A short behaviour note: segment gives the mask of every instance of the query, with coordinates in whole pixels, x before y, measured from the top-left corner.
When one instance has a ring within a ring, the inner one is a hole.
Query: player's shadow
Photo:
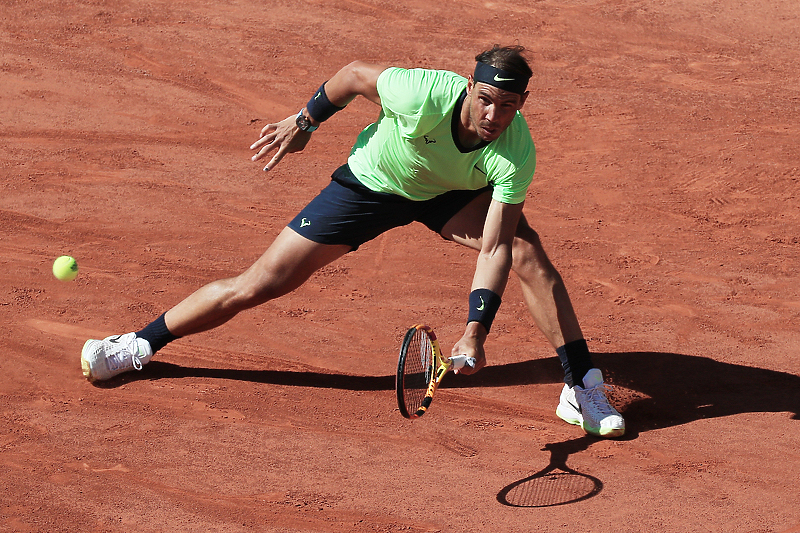
[[[709,358],[670,353],[649,352],[593,353],[594,363],[603,370],[606,382],[618,388],[610,390],[609,395],[626,419],[627,438],[635,438],[638,432],[680,425],[697,420],[754,412],[789,412],[794,420],[800,420],[800,376],[787,373],[716,361]],[[555,357],[486,368],[471,378],[457,376],[449,385],[458,387],[482,387],[557,382],[562,379],[562,370]]]
[[[381,391],[395,389],[395,376],[358,376],[346,374],[330,373],[312,371],[229,369],[194,367],[188,367],[161,361],[151,361],[139,372],[129,372],[105,382],[95,382],[94,385],[101,388],[115,388],[125,383],[142,380],[193,378],[206,378],[288,386],[336,389],[356,391]]]
[[[715,361],[709,358],[670,353],[649,352],[593,353],[594,363],[603,370],[608,384],[620,386],[608,394],[626,418],[627,438],[635,438],[638,432],[684,424],[695,420],[755,412],[790,412],[794,420],[800,420],[800,377],[793,374]],[[385,391],[394,389],[394,375],[362,376],[311,371],[250,370],[186,367],[166,362],[152,361],[140,372],[129,372],[98,386],[115,387],[132,380],[201,377],[269,384],[362,391]],[[555,357],[485,367],[475,376],[449,375],[443,383],[443,388],[460,389],[554,383],[560,383],[563,377],[561,366]]]

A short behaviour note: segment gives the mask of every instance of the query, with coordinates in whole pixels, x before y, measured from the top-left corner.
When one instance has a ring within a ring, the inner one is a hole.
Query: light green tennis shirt
[[[514,205],[523,202],[534,173],[536,162],[535,147],[525,120],[519,111],[505,132],[497,139],[487,144],[483,143],[472,149],[464,149],[457,140],[457,121],[461,118],[454,113],[465,91],[467,79],[449,71],[392,68],[381,73],[376,84],[383,107],[377,121],[364,129],[358,137],[347,162],[353,173],[367,188],[376,191],[396,194],[412,200],[426,200],[452,190],[476,190],[492,184],[494,200]]]

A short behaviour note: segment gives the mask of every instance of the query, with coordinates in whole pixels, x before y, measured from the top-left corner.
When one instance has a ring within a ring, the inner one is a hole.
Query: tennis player
[[[469,294],[465,332],[451,352],[476,358],[475,369],[464,368],[465,375],[480,370],[486,363],[484,344],[501,301],[511,268],[519,275],[525,300],[536,324],[556,350],[565,372],[565,382],[556,412],[562,419],[598,436],[617,437],[625,432],[624,418],[607,401],[601,371],[595,367],[562,279],[550,262],[537,235],[523,216],[523,205],[536,165],[535,147],[521,110],[529,94],[527,86],[532,73],[521,46],[496,46],[477,55],[473,74],[465,78],[450,71],[400,68],[355,61],[324,82],[298,114],[265,126],[253,146],[253,162],[271,157],[263,170],[273,170],[287,154],[303,150],[318,127],[360,95],[380,106],[378,118],[358,135],[346,164],[333,171],[331,182],[284,228],[264,254],[242,274],[205,285],[139,331],[86,342],[80,355],[84,375],[91,381],[108,379],[127,370],[140,370],[157,351],[178,338],[215,328],[245,310],[289,293],[305,282],[315,271],[390,229],[418,221],[445,238],[479,251]]]

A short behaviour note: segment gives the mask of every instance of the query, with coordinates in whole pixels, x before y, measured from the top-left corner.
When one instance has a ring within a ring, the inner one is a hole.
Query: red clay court
[[[0,266],[0,318],[6,329],[0,340],[0,532],[643,532],[800,533],[800,240],[800,148],[800,4],[789,0],[475,1],[144,2],[102,0],[86,2],[5,2],[0,27]],[[538,167],[524,210],[567,284],[591,348],[628,423],[622,440],[596,440],[555,417],[562,368],[522,305],[519,284],[512,278],[487,345],[489,366],[474,377],[450,376],[427,415],[413,423],[399,416],[393,380],[400,341],[409,325],[425,321],[435,329],[446,352],[462,332],[475,255],[414,225],[390,232],[321,271],[297,292],[240,316],[223,328],[168,345],[144,370],[96,388],[82,378],[78,354],[85,340],[138,329],[204,283],[246,269],[343,161],[357,133],[377,116],[377,107],[361,99],[323,125],[303,154],[291,155],[268,174],[248,159],[261,126],[297,112],[321,82],[354,59],[471,73],[474,55],[494,43],[528,46],[535,74],[524,112],[538,148]],[[584,497],[565,505],[543,506],[531,478],[551,464],[582,474]],[[63,253],[76,256],[82,271],[74,282],[58,282],[50,271],[52,261]]]

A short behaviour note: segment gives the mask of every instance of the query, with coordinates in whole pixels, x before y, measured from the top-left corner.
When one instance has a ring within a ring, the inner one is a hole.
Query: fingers
[[[270,124],[262,128],[260,138],[250,146],[250,150],[259,150],[256,154],[252,156],[251,160],[256,161],[262,158],[270,151],[276,147],[275,143],[277,136],[277,125],[273,124]]]
[[[280,162],[283,158],[286,152],[283,150],[279,150],[275,155],[263,169],[263,171],[268,171]]]
[[[251,149],[258,149],[257,153],[252,156],[251,160],[255,162],[265,157],[268,153],[272,151],[280,145],[273,140],[265,144],[251,146]]]
[[[262,128],[260,132],[259,139],[251,145],[250,149],[255,149],[260,146],[261,146],[266,142],[271,142],[275,139],[277,130],[278,128],[278,124],[267,124]]]
[[[277,128],[277,124],[266,124],[262,129],[260,133],[261,138],[271,131],[273,131]]]
[[[264,171],[268,171],[280,162],[287,152],[288,141],[283,138],[278,139],[278,134],[275,125],[267,125],[262,131],[262,137],[252,144],[250,150],[259,150],[250,159],[255,162],[262,159],[277,148],[277,151],[273,157],[263,169]]]
[[[290,116],[279,123],[266,125],[261,131],[261,137],[250,146],[250,150],[258,150],[250,159],[255,162],[263,158],[272,151],[277,149],[276,153],[263,170],[268,171],[281,161],[286,154],[302,151],[310,139],[310,132],[301,132],[296,125],[294,117]]]

